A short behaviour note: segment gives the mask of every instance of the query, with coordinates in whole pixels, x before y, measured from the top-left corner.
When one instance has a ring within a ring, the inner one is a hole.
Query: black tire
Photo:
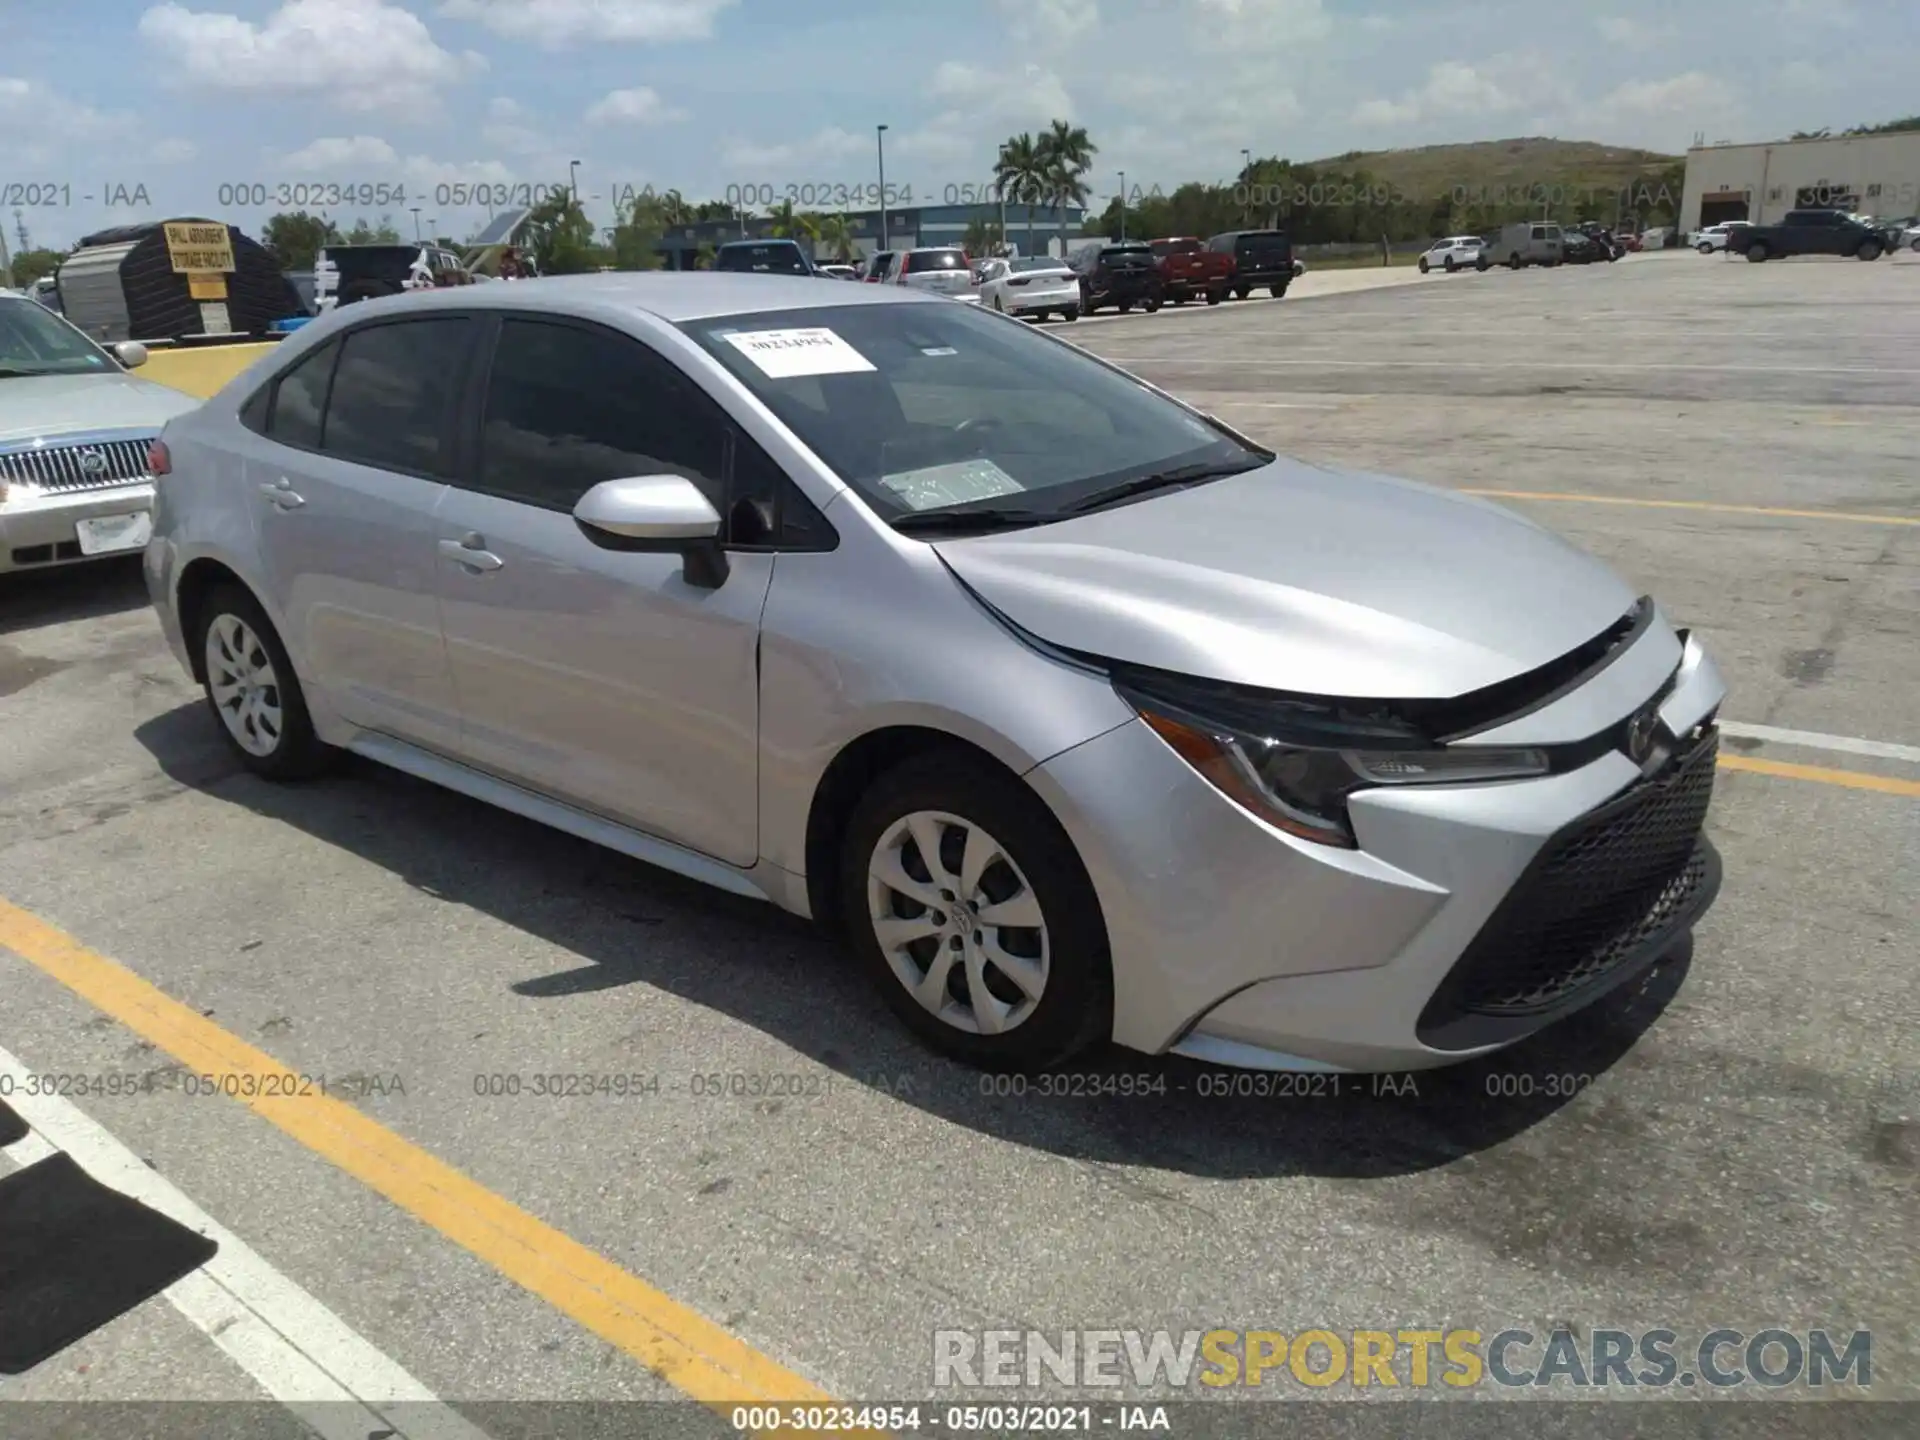
[[[911,759],[878,778],[855,807],[846,831],[840,863],[840,901],[848,945],[896,1016],[931,1047],[964,1063],[995,1070],[1028,1071],[1055,1066],[1111,1035],[1113,1009],[1111,968],[1104,922],[1092,883],[1067,834],[1041,799],[1020,780],[982,761],[943,750]],[[1048,975],[1041,997],[1028,1017],[998,1035],[982,1035],[944,1022],[914,999],[883,953],[870,920],[867,864],[884,834],[898,819],[917,811],[941,811],[985,828],[1010,854],[1038,900],[1050,941]]]
[[[337,757],[337,753],[317,739],[297,676],[279,636],[253,594],[236,585],[222,585],[204,595],[195,612],[190,639],[194,656],[204,672],[208,634],[223,615],[239,620],[255,636],[271,664],[275,681],[274,692],[283,718],[280,736],[270,752],[261,756],[244,749],[232,735],[215,699],[211,673],[203,674],[203,688],[214,723],[233,754],[252,772],[275,782],[305,779],[324,772]]]
[[[1769,257],[1769,252],[1767,244],[1756,241],[1749,244],[1744,252],[1746,260],[1751,263],[1764,263]]]
[[[1132,301],[1120,301],[1117,307],[1120,314],[1129,314],[1132,309]]]
[[[1226,299],[1226,292],[1221,290],[1209,290],[1206,295],[1206,303],[1211,306],[1220,304]],[[1920,242],[1916,242],[1916,249],[1920,249]]]
[[[1418,262],[1418,268],[1421,274],[1429,274],[1430,266],[1427,258],[1423,255]],[[1447,264],[1448,268],[1452,268],[1450,258]]]
[[[1156,313],[1162,306],[1164,301],[1159,297],[1150,297],[1142,303],[1145,310],[1148,314]]]
[[[1702,242],[1696,247],[1699,254],[1704,255],[1710,255],[1714,248],[1710,243]]]
[[[1517,252],[1512,255],[1507,263],[1509,268],[1517,272],[1523,268],[1524,262],[1521,256]]]
[[[1275,299],[1281,299],[1285,297],[1288,289],[1288,283],[1282,283],[1269,287],[1271,297]]]
[[[1450,253],[1443,261],[1443,269],[1445,273],[1452,274],[1458,268],[1457,263],[1453,256]]]
[[[1491,267],[1491,263],[1485,256],[1481,256],[1475,263],[1476,270],[1482,273],[1487,272]]]
[[[1252,290],[1252,286],[1236,286],[1233,293],[1237,299],[1243,301],[1249,298]]]
[[[339,306],[401,293],[400,288],[388,282],[373,280],[363,280],[350,283],[341,290],[337,302]]]
[[[1080,312],[1077,307],[1069,307],[1061,311],[1061,317],[1063,321],[1071,322],[1075,321],[1079,318]]]
[[[1920,236],[1918,236],[1911,242],[1910,248],[1915,254],[1920,254]]]
[[[993,302],[993,307],[995,311],[1001,314],[1005,314],[1005,310],[1002,296],[996,293]]]
[[[1866,261],[1878,260],[1883,252],[1883,247],[1879,241],[1870,239],[1862,243],[1856,253],[1859,259]]]

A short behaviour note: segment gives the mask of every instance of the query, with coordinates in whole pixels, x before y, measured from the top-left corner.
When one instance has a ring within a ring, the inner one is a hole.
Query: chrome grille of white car
[[[70,493],[149,481],[149,439],[124,439],[75,444],[38,446],[28,449],[0,453],[0,481],[23,483],[48,493]]]

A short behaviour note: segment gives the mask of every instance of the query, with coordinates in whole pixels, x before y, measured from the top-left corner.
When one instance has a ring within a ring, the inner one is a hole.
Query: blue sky
[[[1680,151],[1701,131],[1708,140],[1774,138],[1796,129],[1882,121],[1920,109],[1920,5],[1862,0],[1694,0],[1685,6],[1615,0],[1568,6],[1498,0],[1416,5],[1397,0],[361,0],[68,0],[51,6],[0,0],[0,201],[18,205],[35,244],[65,244],[103,223],[205,212],[254,229],[273,209],[219,204],[222,185],[405,186],[408,203],[389,208],[404,231],[415,203],[442,233],[465,236],[486,210],[455,205],[459,185],[565,183],[572,159],[599,221],[614,190],[645,185],[719,199],[729,187],[871,183],[877,123],[886,123],[888,183],[912,185],[916,201],[986,179],[1000,139],[1062,115],[1088,127],[1100,151],[1091,180],[1100,206],[1126,170],[1129,188],[1232,176],[1242,148],[1303,160],[1355,150],[1540,134]],[[108,208],[112,186],[145,205]]]

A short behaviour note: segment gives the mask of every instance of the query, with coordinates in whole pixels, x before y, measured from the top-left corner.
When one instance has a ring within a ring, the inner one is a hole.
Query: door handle
[[[300,507],[305,504],[304,498],[292,490],[290,479],[283,477],[276,482],[260,484],[259,489],[276,507],[284,511]]]
[[[503,568],[504,560],[486,549],[484,538],[476,533],[470,533],[459,540],[443,539],[438,542],[438,549],[441,556],[454,560],[473,572],[490,572]]]

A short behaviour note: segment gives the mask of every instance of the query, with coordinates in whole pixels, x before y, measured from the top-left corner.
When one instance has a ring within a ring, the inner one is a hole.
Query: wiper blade
[[[968,530],[990,530],[1015,529],[1048,522],[1060,518],[1057,514],[1029,510],[1008,508],[954,509],[949,508],[913,512],[894,519],[892,523],[896,530],[906,533],[940,533]]]
[[[55,372],[41,369],[33,369],[5,366],[0,366],[0,377],[12,377],[17,378],[49,375]]]
[[[1231,462],[1196,463],[1159,472],[1096,491],[1067,507],[1067,513],[1082,513],[1160,490],[1178,488],[1204,480],[1237,474],[1258,468],[1265,462],[1257,461],[1253,463]]]

